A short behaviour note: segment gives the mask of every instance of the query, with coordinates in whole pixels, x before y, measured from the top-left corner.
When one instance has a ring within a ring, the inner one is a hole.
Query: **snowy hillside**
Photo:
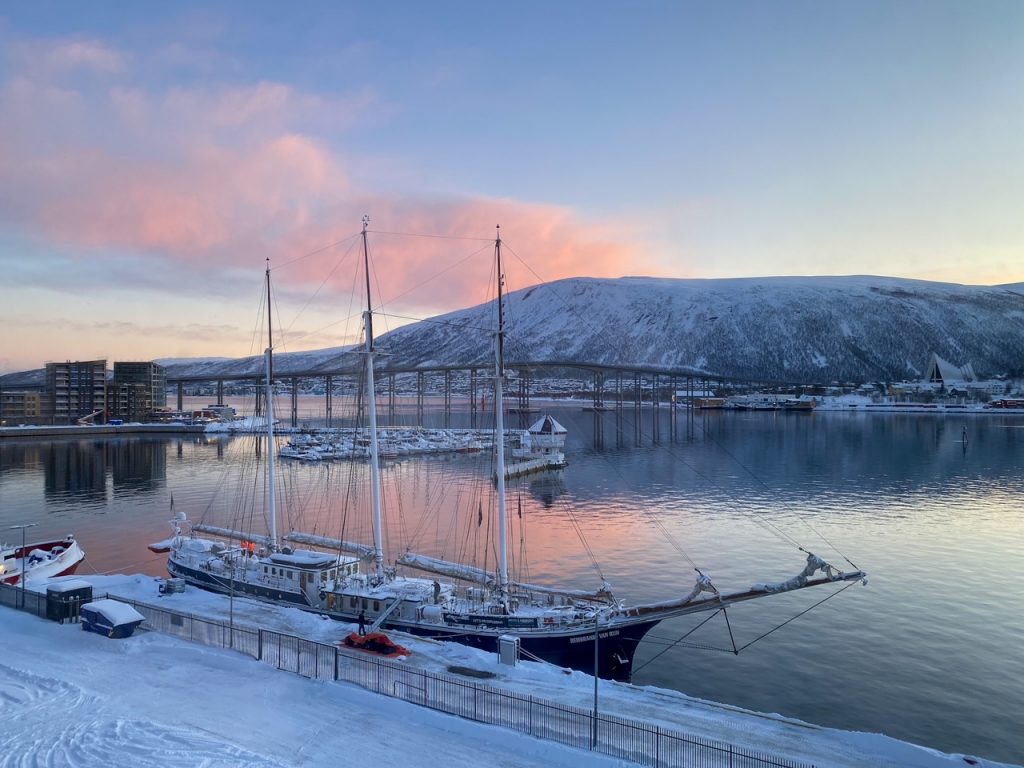
[[[1024,371],[1024,285],[970,286],[882,277],[850,276],[846,277],[782,277],[703,280],[631,277],[616,279],[572,278],[512,292],[506,299],[508,331],[506,357],[509,362],[581,362],[695,371],[728,378],[806,383],[889,381],[921,378],[932,352],[958,365],[971,363],[980,377]],[[493,302],[402,327],[377,339],[386,366],[489,364],[492,358],[490,329],[495,326]],[[209,358],[162,360],[170,376],[223,377],[258,374],[263,368],[262,356],[237,359]],[[348,347],[275,355],[275,371],[282,376],[294,371],[330,371],[355,368],[361,358]]]
[[[1024,293],[1019,286],[980,287],[879,277],[854,276],[683,280],[652,278],[568,279],[511,293],[507,303],[509,361],[574,361],[689,369],[727,377],[804,382],[895,380],[921,377],[932,351],[955,363],[971,363],[981,376],[1024,368]],[[380,341],[396,361],[425,364],[488,360],[491,353],[486,333],[458,330],[492,325],[493,306],[485,305],[439,317],[432,322],[398,329]]]
[[[264,359],[262,355],[236,359],[224,358],[193,358],[159,359],[155,361],[168,368],[169,377],[208,377],[213,378],[260,374],[264,369]],[[356,365],[358,358],[354,355],[346,355],[347,347],[338,347],[319,350],[291,353],[274,353],[274,369],[277,374],[284,375],[293,371],[313,371],[320,370],[331,371]]]

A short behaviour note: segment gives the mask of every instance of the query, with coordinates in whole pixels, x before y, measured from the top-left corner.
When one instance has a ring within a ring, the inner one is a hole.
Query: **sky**
[[[339,755],[356,755],[360,763],[430,768],[442,764],[450,768],[570,766],[621,767],[635,765],[377,695],[347,683],[313,681],[258,662],[242,654],[191,643],[154,632],[137,631],[131,638],[116,640],[82,631],[77,624],[59,624],[0,606],[7,641],[0,665],[0,689],[6,701],[2,764],[177,766],[316,766],[337,764]],[[599,712],[662,727],[668,730],[824,768],[949,768],[966,765],[963,755],[943,753],[879,734],[844,731],[692,698],[674,691],[600,680],[597,703]],[[497,664],[495,653],[394,633],[391,637],[412,652],[399,663],[434,674],[448,675],[447,666],[456,665],[494,674],[486,685],[587,710],[594,708],[594,680],[590,676],[531,661],[512,666]],[[229,598],[188,587],[180,594],[158,596],[158,580],[142,575],[87,576],[95,595],[110,594],[223,622]],[[268,628],[332,645],[355,628],[302,611],[235,598],[230,606],[235,626]],[[974,757],[971,764],[991,768],[1009,765]]]
[[[35,368],[50,360],[238,356],[261,350],[256,324],[265,259],[271,259],[280,345],[289,352],[351,343],[359,332],[359,231],[368,214],[375,306],[390,315],[387,327],[486,301],[496,224],[507,247],[509,288],[572,276],[715,277],[870,274],[986,285],[1024,281],[1024,88],[1024,6],[1018,2],[683,2],[363,3],[185,2],[169,4],[7,3],[0,14],[0,373]]]

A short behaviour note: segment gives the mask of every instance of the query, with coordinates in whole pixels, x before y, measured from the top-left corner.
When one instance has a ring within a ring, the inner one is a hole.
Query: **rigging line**
[[[821,533],[792,505],[784,502],[784,506],[794,512],[799,520],[854,568],[858,567],[827,538]],[[708,435],[708,439],[720,450],[728,456],[752,478],[768,491],[774,490],[724,446],[719,443],[712,435]],[[787,534],[783,534],[801,551],[808,552],[798,542]],[[763,522],[776,527],[766,520]]]
[[[304,255],[283,263],[274,268],[270,271],[275,271],[291,265],[314,255],[318,254],[336,247],[350,240],[360,237],[361,231],[330,244],[312,251]]]
[[[380,311],[378,314],[388,317],[435,325],[450,326],[460,330],[470,330],[484,332],[493,332],[493,329],[485,326],[478,326],[463,322],[456,322],[448,320],[442,320],[435,318],[423,318]]]
[[[368,233],[391,236],[412,237],[416,237],[430,239],[437,239],[459,241],[469,241],[484,242],[490,244],[494,243],[494,237],[486,238],[430,234],[422,233],[392,232],[388,231],[368,229]]]
[[[588,320],[586,316],[574,311],[570,305],[569,305],[556,290],[555,295],[561,302],[563,307],[573,315],[584,325],[589,328],[592,332],[597,333],[598,331]],[[761,523],[766,525],[780,536],[791,544],[804,551],[798,542],[790,536],[786,534],[769,522],[754,516],[754,520],[760,520]],[[543,284],[548,284],[514,249],[506,245],[509,251],[527,270]],[[852,565],[854,564],[833,545],[822,536],[818,534],[824,540],[841,556]],[[748,472],[750,471],[730,453],[726,451],[729,456]],[[804,521],[813,530],[815,529]],[[702,478],[706,480],[710,482],[708,478]],[[691,470],[696,471],[692,466]],[[761,480],[755,476],[755,479]],[[684,464],[688,465],[684,460]]]
[[[664,524],[647,509],[645,513],[666,538],[666,540],[678,553],[682,555],[696,568],[696,564],[678,543]],[[663,446],[663,450],[670,456],[692,472],[711,487],[715,486],[713,480],[685,458],[667,446]],[[805,552],[797,541],[769,522],[751,513],[742,513],[756,523],[762,525],[770,532],[778,536],[784,541]],[[627,486],[631,485],[619,468],[606,455],[602,454],[607,466],[620,477]],[[729,454],[731,458],[736,459]]]
[[[675,641],[649,659],[643,664],[638,667],[634,667],[632,671],[634,674],[647,666],[676,646],[703,626],[718,614],[723,609],[719,609],[711,614],[706,618]]]
[[[490,249],[490,245],[494,245],[492,239],[488,245],[474,251],[435,274],[428,279],[389,299],[388,302],[381,302],[381,307],[394,303],[408,295],[414,291],[421,288],[445,274],[469,261],[469,260]],[[384,309],[381,309],[382,314]]]
[[[567,502],[563,499],[562,506],[566,511],[577,535],[595,566],[602,579],[604,579],[600,566],[586,538],[581,526]],[[688,554],[675,540],[665,525],[647,511],[647,516],[655,521],[655,525],[659,528],[671,546],[696,569],[696,564]],[[517,259],[522,263],[543,283],[544,281],[526,262],[513,251]],[[617,468],[613,468],[621,477],[625,481],[624,475]],[[606,462],[611,463],[605,456]]]
[[[642,511],[645,515],[662,534],[669,545],[693,567],[697,570],[697,565],[687,552],[676,540],[666,525],[653,513],[652,509],[644,507]],[[619,466],[612,462],[610,456],[602,453],[601,457],[610,471],[617,475],[627,487],[631,487],[631,483],[626,477]],[[702,475],[698,470],[683,459],[670,452],[668,453],[679,460],[699,477],[710,483],[710,479]],[[568,505],[568,501],[563,499],[559,502],[564,505]]]
[[[346,259],[352,254],[357,242],[354,238],[352,240],[347,251],[337,260],[332,268],[327,274],[314,292],[307,300],[289,326],[285,331],[286,333],[291,331],[295,324],[317,296]]]
[[[737,654],[760,640],[785,626],[830,599],[858,583],[857,581],[851,581],[839,589],[797,614],[791,618],[751,641],[742,646],[736,650]]]

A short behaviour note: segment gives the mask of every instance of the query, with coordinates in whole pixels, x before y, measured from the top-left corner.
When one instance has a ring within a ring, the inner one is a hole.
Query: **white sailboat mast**
[[[266,408],[267,430],[267,460],[270,524],[270,533],[271,549],[276,550],[278,546],[276,510],[276,491],[275,470],[276,448],[274,440],[273,417],[273,397],[272,384],[273,380],[272,363],[272,328],[270,278],[270,266],[268,257],[266,271],[268,336],[268,345],[265,352],[266,388]]]
[[[504,340],[503,285],[504,276],[502,271],[500,229],[499,225],[496,237],[495,246],[497,277],[497,293],[498,329],[495,340],[495,378],[494,387],[496,471],[500,549],[499,591],[502,603],[507,605],[509,590],[507,528],[505,496],[504,428],[503,417],[503,389],[504,369],[503,354]]]
[[[374,372],[374,358],[372,320],[372,305],[368,257],[367,228],[370,218],[364,215],[362,234],[364,257],[364,267],[366,272],[367,306],[364,316],[366,355],[366,380],[370,438],[370,459],[374,532],[374,559],[377,578],[383,577],[383,542],[381,500],[381,487]]]

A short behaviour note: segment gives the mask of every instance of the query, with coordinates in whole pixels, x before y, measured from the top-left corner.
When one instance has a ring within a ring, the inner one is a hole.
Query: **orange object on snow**
[[[395,643],[385,633],[375,632],[363,635],[353,632],[341,641],[341,645],[359,650],[386,656],[407,656],[411,654],[409,650]]]

